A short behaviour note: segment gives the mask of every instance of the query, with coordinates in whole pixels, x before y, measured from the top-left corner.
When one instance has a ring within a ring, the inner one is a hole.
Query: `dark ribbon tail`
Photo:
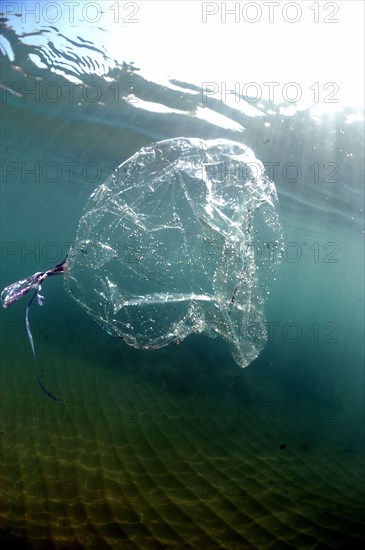
[[[35,366],[35,374],[37,382],[41,389],[46,395],[57,403],[61,403],[61,400],[54,395],[46,389],[41,380],[37,372],[36,359],[34,343],[33,338],[30,327],[29,320],[29,311],[32,304],[35,298],[38,294],[40,289],[38,284],[32,297],[27,306],[26,311],[25,320],[27,333],[28,337],[31,347],[33,355]]]
[[[62,401],[46,389],[39,377],[38,373],[36,371],[35,373],[36,379],[41,390],[50,398],[57,403],[61,403]]]
[[[33,295],[26,308],[26,312],[25,319],[27,335],[30,343],[33,355],[34,361],[35,359],[35,351],[33,337],[30,329],[29,318],[29,311],[32,304],[34,300],[38,293],[38,288],[37,286]]]

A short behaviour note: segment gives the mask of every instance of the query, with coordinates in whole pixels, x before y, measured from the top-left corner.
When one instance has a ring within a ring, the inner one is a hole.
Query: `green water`
[[[72,243],[86,199],[117,165],[150,141],[186,134],[203,138],[226,137],[243,140],[263,162],[300,162],[304,173],[302,181],[292,184],[279,173],[276,179],[287,249],[266,307],[270,339],[260,356],[245,370],[234,364],[227,342],[196,334],[180,344],[155,351],[134,350],[104,333],[64,290],[62,277],[54,277],[44,285],[45,307],[33,306],[30,316],[36,348],[38,369],[47,388],[62,399],[60,406],[45,397],[37,384],[24,324],[25,304],[20,302],[1,313],[2,368],[1,373],[1,535],[9,547],[15,544],[30,548],[331,548],[357,547],[364,536],[364,471],[363,467],[364,359],[363,247],[361,214],[363,157],[360,124],[346,125],[342,113],[334,120],[314,123],[307,111],[288,119],[272,115],[270,129],[259,120],[248,120],[244,137],[194,118],[194,99],[186,106],[186,118],[128,109],[122,113],[115,105],[97,106],[53,105],[47,102],[23,103],[14,96],[2,106],[2,181],[1,208],[2,252],[2,287],[62,260]],[[338,163],[337,184],[313,180],[312,164]],[[142,79],[147,96],[162,104],[174,101],[163,87],[153,86]],[[7,68],[5,78],[16,78],[16,72]]]

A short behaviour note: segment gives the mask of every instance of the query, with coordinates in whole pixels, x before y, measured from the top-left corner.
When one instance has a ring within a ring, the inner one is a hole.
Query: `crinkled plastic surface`
[[[193,138],[174,138],[143,148],[120,166],[109,179],[95,190],[87,202],[69,257],[65,280],[66,289],[79,304],[110,334],[124,339],[127,344],[139,348],[159,348],[172,342],[179,343],[191,333],[204,333],[210,336],[221,336],[231,344],[233,356],[237,363],[244,367],[257,357],[266,342],[264,303],[279,259],[282,237],[275,186],[264,174],[263,166],[250,149],[241,144],[223,139],[206,141]]]

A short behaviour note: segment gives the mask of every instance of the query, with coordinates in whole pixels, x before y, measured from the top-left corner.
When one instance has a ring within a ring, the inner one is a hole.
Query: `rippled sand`
[[[91,361],[90,352],[83,361],[68,353],[61,358],[52,356],[50,346],[48,356],[38,361],[47,387],[64,400],[60,406],[41,395],[32,373],[27,350],[12,351],[12,365],[3,378],[1,480],[2,484],[1,533],[7,542],[29,543],[31,548],[212,548],[342,548],[359,543],[364,534],[362,461],[360,453],[343,440],[343,423],[335,403],[298,401],[281,395],[253,369],[236,370],[231,362],[226,368],[233,372],[222,377],[217,368],[205,382],[194,384],[191,378],[193,355],[182,345],[180,356],[170,351],[147,354],[114,347],[111,352]],[[169,374],[169,361],[180,361]],[[126,359],[136,364],[122,367]],[[115,364],[120,356],[121,366]]]

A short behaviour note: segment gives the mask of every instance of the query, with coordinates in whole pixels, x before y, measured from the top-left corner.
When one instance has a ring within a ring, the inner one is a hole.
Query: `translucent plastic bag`
[[[275,186],[264,174],[264,168],[250,149],[241,144],[223,139],[206,141],[193,138],[174,138],[143,148],[121,165],[109,179],[94,191],[87,203],[79,224],[73,248],[69,254],[65,271],[65,287],[74,299],[111,335],[122,338],[129,345],[143,349],[159,348],[173,342],[178,343],[192,333],[204,333],[212,337],[220,335],[230,343],[236,363],[244,367],[256,358],[266,342],[264,303],[279,259],[282,237]]]

